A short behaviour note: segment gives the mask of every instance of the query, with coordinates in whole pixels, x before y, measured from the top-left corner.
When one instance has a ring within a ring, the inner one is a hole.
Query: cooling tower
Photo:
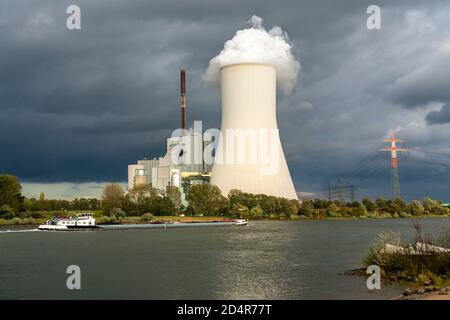
[[[211,183],[217,185],[226,196],[233,189],[238,189],[244,192],[256,194],[263,194],[294,199],[298,199],[284,155],[279,136],[276,115],[276,69],[270,65],[251,63],[240,63],[223,67],[220,72],[221,88],[221,109],[222,113],[221,134],[216,150],[214,163],[211,175]],[[255,161],[255,155],[270,155],[270,156],[257,156]],[[258,143],[254,143],[256,134]],[[244,139],[245,145],[241,144]]]

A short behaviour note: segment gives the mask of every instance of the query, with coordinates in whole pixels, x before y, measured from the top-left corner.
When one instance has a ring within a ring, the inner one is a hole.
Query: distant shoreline
[[[405,218],[401,217],[377,217],[375,218],[350,216],[348,217],[331,217],[327,216],[319,218],[315,217],[300,216],[282,217],[267,217],[255,219],[249,218],[249,221],[313,221],[336,220],[365,220],[408,219],[440,218],[450,218],[448,215],[429,215],[413,216]],[[216,216],[154,216],[153,221],[162,220],[166,220],[184,222],[202,222],[221,221],[229,219],[233,219],[236,217]],[[0,219],[0,227],[25,226],[37,226],[47,221],[47,218],[39,218],[37,219],[28,218],[24,219],[19,219],[12,221],[13,220]],[[129,216],[117,221],[123,224],[144,224],[150,221],[143,221],[141,216]]]

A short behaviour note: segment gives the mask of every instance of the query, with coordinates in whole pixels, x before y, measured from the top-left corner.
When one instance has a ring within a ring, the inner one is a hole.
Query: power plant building
[[[168,186],[172,186],[180,188],[183,205],[187,204],[186,197],[191,185],[209,182],[211,169],[212,160],[205,161],[203,154],[204,149],[212,142],[211,138],[192,128],[186,130],[186,122],[185,73],[182,69],[180,73],[181,85],[181,120],[182,130],[179,135],[173,136],[166,139],[166,152],[164,156],[158,158],[138,160],[137,163],[128,165],[128,191],[133,190],[136,186],[147,185],[164,192]]]
[[[192,128],[186,130],[186,117],[185,74],[183,69],[180,74],[181,84],[181,120],[182,134],[166,138],[166,153],[163,157],[140,160],[128,166],[128,191],[141,184],[149,185],[163,192],[169,185],[180,188],[183,205],[187,204],[186,199],[190,186],[207,182],[217,185],[226,197],[232,188],[254,194],[263,194],[291,199],[298,199],[285,158],[279,135],[276,114],[276,69],[270,65],[255,63],[241,63],[224,66],[220,71],[220,81],[222,118],[220,134],[215,151],[214,163],[204,160],[204,149],[213,142],[212,138]]]

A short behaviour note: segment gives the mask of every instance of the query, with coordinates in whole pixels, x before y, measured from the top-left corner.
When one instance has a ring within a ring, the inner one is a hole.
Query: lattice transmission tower
[[[384,142],[389,142],[391,145],[388,147],[379,150],[382,151],[387,151],[391,153],[391,181],[392,193],[393,199],[401,198],[400,191],[400,187],[398,169],[398,163],[397,152],[403,152],[408,151],[408,149],[400,148],[395,144],[398,142],[405,142],[402,140],[396,139],[395,130],[392,130],[392,135],[390,139],[385,139]]]

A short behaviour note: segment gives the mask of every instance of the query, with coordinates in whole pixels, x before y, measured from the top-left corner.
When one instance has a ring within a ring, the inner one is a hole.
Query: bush
[[[369,218],[379,218],[380,216],[378,212],[376,211],[372,211],[374,212],[368,212],[367,215]]]
[[[433,243],[431,237],[424,241],[421,233],[421,229],[420,225],[415,225],[416,233],[415,241],[409,244],[402,243],[399,235],[391,232],[379,234],[370,247],[367,255],[363,262],[365,266],[374,265],[378,265],[385,274],[403,273],[413,277],[416,282],[424,283],[431,282],[438,284],[443,280],[439,277],[450,273],[450,253],[434,252],[426,251],[422,253],[417,245],[418,242],[449,248],[450,229],[445,231],[437,242]],[[404,252],[387,252],[386,249],[387,244],[396,246],[402,248]]]
[[[45,212],[40,211],[36,211],[31,213],[32,218],[37,219],[48,218],[48,214]]]
[[[12,224],[17,225],[21,224],[22,222],[23,221],[19,218],[15,217],[11,220]]]
[[[7,205],[2,205],[0,208],[0,218],[7,219],[11,219],[15,217],[15,212],[13,208]]]
[[[339,211],[339,207],[334,203],[333,203],[328,207],[327,214],[331,217],[340,217],[341,215],[341,213]]]
[[[420,201],[414,200],[412,202],[407,205],[407,210],[409,214],[417,216],[424,214],[424,208]]]
[[[401,218],[411,218],[412,216],[412,215],[405,212],[400,212],[399,215]]]
[[[96,219],[96,223],[99,224],[107,224],[116,223],[117,221],[118,220],[114,217],[103,216],[101,217]]]
[[[314,216],[315,213],[314,206],[313,202],[310,200],[303,200],[300,205],[298,211],[298,215],[302,215],[305,216],[310,217]]]
[[[37,224],[37,221],[35,219],[31,218],[26,218],[22,220],[22,223],[28,225]]]
[[[400,237],[397,233],[389,232],[381,232],[376,238],[373,242],[365,259],[362,261],[365,266],[373,265],[377,265],[385,271],[402,270],[401,255],[393,254],[386,254],[384,250],[385,250],[386,244],[403,247]]]
[[[110,212],[110,217],[113,217],[117,219],[124,218],[125,218],[126,214],[122,209],[118,208],[113,208]]]
[[[263,217],[264,213],[264,212],[259,205],[257,205],[250,210],[249,215],[250,218],[257,219]]]
[[[341,217],[341,214],[338,212],[333,211],[329,211],[328,214],[330,217]]]
[[[429,283],[431,282],[430,277],[426,274],[420,273],[422,274],[420,274],[414,278],[414,280],[415,282],[424,284]]]
[[[146,213],[141,216],[141,220],[145,222],[151,221],[155,218],[154,217],[151,213]]]

